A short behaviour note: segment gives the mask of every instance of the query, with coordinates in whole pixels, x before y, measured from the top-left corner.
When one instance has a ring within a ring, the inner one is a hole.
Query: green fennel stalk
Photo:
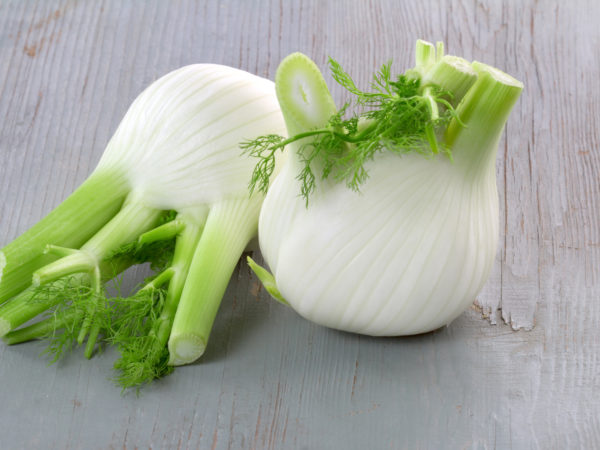
[[[110,319],[107,325],[109,342],[118,346],[122,357],[115,363],[115,368],[119,373],[115,379],[123,388],[136,387],[172,372],[172,367],[169,363],[169,351],[167,345],[184,286],[188,277],[190,266],[204,227],[207,213],[203,211],[197,216],[180,214],[176,220],[147,233],[140,238],[141,243],[156,240],[169,239],[177,232],[174,254],[170,265],[130,298],[114,299],[109,312]]]
[[[47,244],[73,248],[78,248],[111,219],[121,206],[128,192],[128,185],[122,173],[116,169],[96,172],[51,213],[0,251],[0,305],[30,285],[33,272],[56,259],[55,255],[45,253]]]

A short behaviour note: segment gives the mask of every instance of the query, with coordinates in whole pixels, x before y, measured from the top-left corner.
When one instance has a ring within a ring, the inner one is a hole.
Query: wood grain
[[[334,56],[364,86],[375,67],[392,57],[398,70],[411,66],[415,38],[444,41],[449,52],[498,66],[525,83],[526,89],[509,121],[499,149],[497,172],[501,211],[500,243],[494,272],[474,306],[450,326],[427,335],[398,339],[378,339],[336,332],[310,324],[268,298],[244,264],[238,267],[226,293],[207,353],[198,364],[176,370],[172,376],[143,390],[142,397],[122,396],[109,379],[115,354],[109,351],[85,362],[79,351],[57,365],[47,367],[38,343],[0,348],[0,440],[2,448],[346,448],[600,448],[600,272],[600,30],[600,5],[594,1],[419,1],[205,1],[4,1],[0,2],[0,246],[8,243],[58,204],[90,173],[130,103],[145,86],[168,71],[193,62],[219,62],[272,78],[279,61],[292,50],[305,52],[324,68],[327,56]],[[128,273],[131,286],[143,273],[143,269]],[[340,104],[344,98],[339,87],[331,91]]]

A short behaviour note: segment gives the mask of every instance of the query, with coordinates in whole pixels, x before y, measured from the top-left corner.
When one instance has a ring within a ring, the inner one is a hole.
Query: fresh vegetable
[[[496,68],[443,54],[443,46],[418,41],[415,67],[394,78],[389,62],[374,77],[371,91],[362,91],[336,61],[330,60],[333,77],[354,99],[338,110],[316,65],[301,53],[292,54],[281,63],[274,83],[238,70],[216,65],[187,66],[156,81],[135,100],[110,142],[100,162],[86,182],[48,216],[0,252],[0,333],[9,344],[42,337],[50,338],[49,350],[56,358],[75,344],[86,342],[85,356],[91,357],[99,337],[121,349],[117,380],[123,387],[138,386],[170,372],[173,366],[193,361],[203,354],[225,287],[242,252],[258,231],[261,250],[271,272],[249,259],[250,266],[273,297],[313,321],[330,327],[372,335],[401,335],[428,331],[450,322],[470,304],[486,280],[494,260],[498,231],[498,201],[494,170],[498,142],[507,119],[524,86]],[[107,298],[105,284],[130,265],[150,261],[155,272],[133,295]],[[47,318],[30,325],[25,323],[44,312]],[[259,160],[240,156],[239,142],[243,150]]]
[[[107,147],[97,167],[84,184],[45,218],[0,251],[0,332],[9,344],[38,337],[53,337],[53,350],[60,354],[74,338],[80,345],[87,337],[86,356],[91,356],[100,333],[123,351],[117,366],[122,371],[119,380],[124,386],[137,385],[169,371],[169,366],[189,363],[199,357],[204,351],[216,312],[232,272],[243,250],[256,233],[262,194],[248,196],[247,182],[254,162],[240,156],[239,141],[258,134],[286,132],[271,81],[229,67],[206,64],[188,66],[172,72],[153,83],[134,101]],[[154,261],[162,270],[133,296],[107,301],[103,283],[131,264],[146,260]],[[15,329],[49,308],[51,312],[46,320],[21,329]]]
[[[373,80],[373,92],[362,92],[334,60],[330,63],[334,78],[348,90],[355,101],[338,112],[319,69],[304,54],[289,55],[279,66],[276,77],[276,93],[286,122],[289,138],[269,134],[244,143],[246,151],[260,158],[251,180],[251,187],[265,191],[270,180],[272,160],[283,148],[290,156],[268,191],[259,218],[259,239],[261,252],[272,273],[250,261],[251,266],[277,300],[288,302],[301,316],[325,326],[370,335],[406,335],[431,331],[452,321],[471,303],[486,281],[495,257],[498,235],[498,199],[495,176],[497,145],[508,117],[523,88],[520,82],[499,70],[479,62],[470,63],[454,56],[443,56],[443,46],[418,41],[416,67],[393,79],[390,66],[385,64]],[[353,105],[363,109],[347,118]]]

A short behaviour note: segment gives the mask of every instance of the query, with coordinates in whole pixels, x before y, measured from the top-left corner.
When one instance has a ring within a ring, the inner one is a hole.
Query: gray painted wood
[[[115,354],[109,351],[85,362],[79,351],[53,367],[38,356],[43,347],[37,343],[0,348],[0,448],[409,448],[600,448],[600,271],[600,197],[600,5],[594,1],[358,1],[173,1],[1,1],[0,7],[0,245],[8,243],[65,198],[92,170],[130,102],[151,81],[173,69],[194,62],[220,62],[271,78],[280,60],[291,51],[304,51],[323,67],[328,55],[336,57],[363,85],[377,65],[393,57],[397,68],[410,67],[415,39],[443,40],[449,52],[497,65],[523,81],[527,87],[508,124],[499,152],[497,169],[501,211],[500,244],[494,272],[475,305],[447,328],[420,337],[378,339],[326,330],[301,319],[294,312],[270,300],[244,265],[238,266],[227,292],[205,357],[144,390],[141,397],[122,395],[109,379]],[[134,271],[127,276],[132,285],[142,272]],[[340,89],[333,89],[337,101],[344,101]]]

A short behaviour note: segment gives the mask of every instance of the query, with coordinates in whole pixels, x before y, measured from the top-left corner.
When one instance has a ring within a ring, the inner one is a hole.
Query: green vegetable
[[[225,289],[242,252],[258,231],[261,251],[271,271],[247,261],[272,296],[315,323],[370,335],[401,335],[429,331],[450,322],[470,304],[487,279],[494,260],[498,231],[498,201],[495,180],[495,155],[503,127],[524,86],[496,68],[443,54],[443,46],[418,41],[415,67],[395,77],[388,62],[374,75],[370,90],[361,90],[335,60],[328,61],[334,78],[353,98],[338,111],[318,67],[303,54],[292,54],[281,63],[274,83],[238,70],[212,64],[184,67],[156,81],[134,101],[90,178],[42,221],[0,251],[0,333],[9,345],[37,338],[49,338],[48,352],[55,359],[85,341],[85,355],[90,358],[99,340],[117,346],[121,355],[115,364],[117,381],[123,388],[137,387],[171,372],[174,365],[190,363],[203,354]],[[106,284],[127,267],[149,261],[155,273],[130,295],[107,296]],[[240,155],[239,146],[258,161]],[[26,323],[41,314],[44,318],[32,324]]]
[[[97,167],[84,184],[44,219],[0,251],[0,314],[0,333],[9,344],[43,336],[52,340],[50,351],[59,356],[73,345],[86,343],[85,355],[90,358],[100,336],[121,348],[122,357],[115,366],[122,372],[117,379],[125,387],[138,385],[168,372],[171,366],[192,362],[204,352],[213,321],[230,276],[247,243],[256,235],[258,217],[263,194],[248,196],[246,181],[254,166],[249,159],[240,157],[239,141],[257,134],[285,132],[272,81],[229,67],[205,64],[184,67],[157,80],[134,101],[107,147]],[[154,261],[158,272],[137,294],[107,300],[104,284],[130,265],[147,260]],[[30,319],[48,310],[45,321],[18,329]]]
[[[375,75],[371,93],[360,90],[335,62],[329,62],[335,79],[355,98],[352,104],[368,107],[351,115],[347,104],[338,112],[317,66],[303,54],[293,54],[284,59],[276,74],[276,91],[290,138],[260,137],[244,144],[248,151],[259,158],[250,184],[260,189],[269,182],[268,161],[283,148],[290,155],[265,197],[259,220],[260,250],[272,273],[251,263],[251,267],[279,301],[284,300],[305,318],[325,326],[370,335],[404,335],[431,331],[452,321],[470,305],[486,281],[495,258],[498,235],[498,198],[495,180],[495,161],[498,143],[508,116],[523,89],[522,83],[490,66],[442,54],[442,46],[418,41],[416,67],[393,79],[389,64]]]

